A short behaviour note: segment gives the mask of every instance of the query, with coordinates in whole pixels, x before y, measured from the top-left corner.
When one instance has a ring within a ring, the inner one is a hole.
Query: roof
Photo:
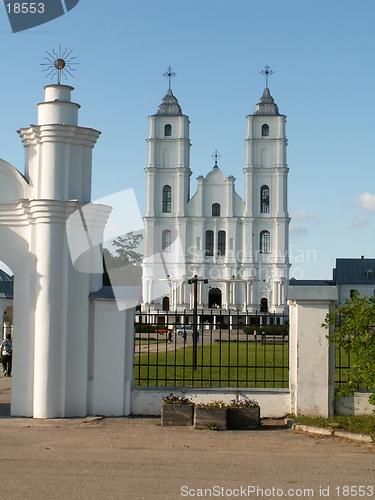
[[[8,275],[7,273],[0,269],[0,298],[13,298],[14,278]]]
[[[141,297],[141,286],[103,286],[100,290],[96,292],[90,293],[90,299],[109,300],[132,301],[139,301]]]
[[[336,259],[336,267],[333,272],[334,279],[338,285],[344,284],[363,285],[375,285],[375,259],[369,259],[361,258],[359,259]]]
[[[270,94],[268,87],[266,87],[261,98],[260,99],[259,103],[255,105],[254,115],[263,116],[273,116],[280,115],[278,108],[274,101],[274,100]]]
[[[289,286],[334,286],[335,284],[333,280],[300,280],[292,279],[290,280],[289,281]]]
[[[154,116],[182,116],[182,111],[180,106],[179,106],[177,98],[173,94],[172,90],[168,89],[167,93],[163,99],[161,104],[159,106],[157,112]]]

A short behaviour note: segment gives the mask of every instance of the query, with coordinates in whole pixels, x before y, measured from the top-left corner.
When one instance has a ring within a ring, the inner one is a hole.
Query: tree
[[[337,307],[334,311],[327,315],[323,326],[327,329],[334,326],[334,332],[328,337],[330,344],[335,343],[336,348],[342,348],[346,353],[351,355],[351,360],[350,367],[347,372],[348,380],[338,391],[339,396],[353,395],[359,386],[364,386],[368,389],[375,389],[375,297],[360,296],[356,291],[351,298],[346,300],[343,305]],[[370,404],[375,404],[375,392],[369,398]]]
[[[116,248],[115,252],[111,253],[106,247],[103,251],[104,270],[103,279],[103,285],[141,285],[141,272],[142,253],[138,251],[141,245],[143,237],[142,234],[131,231],[124,237],[119,237],[111,241],[112,246]]]

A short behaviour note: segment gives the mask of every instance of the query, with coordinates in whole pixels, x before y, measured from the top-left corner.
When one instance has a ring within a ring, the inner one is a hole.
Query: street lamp
[[[198,333],[197,329],[198,299],[198,280],[206,284],[209,283],[207,279],[200,278],[196,275],[192,278],[188,279],[188,284],[193,285],[193,365],[195,370],[197,367],[197,349]],[[203,330],[202,332],[202,338],[203,336]]]

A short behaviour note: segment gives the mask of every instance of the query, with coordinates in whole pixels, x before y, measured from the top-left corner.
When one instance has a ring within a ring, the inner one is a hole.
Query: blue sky
[[[145,208],[145,172],[147,153],[148,115],[155,113],[169,83],[161,76],[170,64],[177,75],[171,86],[185,114],[190,117],[192,188],[194,194],[197,175],[206,175],[213,166],[212,153],[216,148],[221,154],[219,166],[226,175],[235,175],[237,192],[243,196],[243,170],[245,162],[246,115],[251,114],[264,89],[264,79],[259,73],[267,63],[274,72],[269,81],[270,90],[282,114],[287,115],[289,183],[289,211],[292,218],[290,244],[293,267],[290,273],[298,278],[313,279],[330,278],[337,257],[374,257],[375,227],[375,164],[373,149],[375,128],[374,63],[375,37],[374,33],[375,5],[374,1],[266,0],[162,0],[80,0],[79,4],[67,14],[45,25],[17,34],[12,34],[4,7],[0,8],[1,72],[0,156],[24,172],[24,151],[16,130],[37,121],[36,103],[44,99],[43,86],[53,82],[46,79],[41,67],[46,51],[60,46],[73,48],[79,62],[75,78],[65,82],[75,87],[74,100],[81,104],[80,125],[99,129],[102,133],[93,155],[93,200],[133,187],[142,214]]]

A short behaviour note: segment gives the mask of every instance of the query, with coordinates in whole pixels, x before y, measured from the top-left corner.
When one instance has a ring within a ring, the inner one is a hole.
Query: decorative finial
[[[174,72],[173,72],[171,67],[170,66],[166,69],[168,70],[164,73],[163,72],[163,76],[169,79],[169,91],[171,88],[171,79],[178,75]]]
[[[215,150],[211,157],[215,160],[215,163],[213,168],[215,169],[219,169],[218,165],[218,161],[221,157],[220,153],[216,150]]]
[[[264,76],[266,77],[266,88],[268,88],[268,76],[273,74],[274,72],[271,70],[270,70],[268,65],[266,65],[264,71],[263,69],[260,73]]]
[[[63,53],[61,52],[61,44],[59,47],[59,55],[52,48],[52,54],[46,50],[48,57],[44,57],[44,59],[49,62],[40,64],[42,66],[47,66],[42,72],[48,72],[45,78],[51,77],[51,81],[57,73],[57,82],[60,86],[61,80],[62,73],[67,81],[66,73],[67,73],[74,78],[73,72],[77,70],[71,66],[80,64],[78,62],[73,62],[76,58],[76,56],[71,56],[73,49],[68,52],[67,47]]]

